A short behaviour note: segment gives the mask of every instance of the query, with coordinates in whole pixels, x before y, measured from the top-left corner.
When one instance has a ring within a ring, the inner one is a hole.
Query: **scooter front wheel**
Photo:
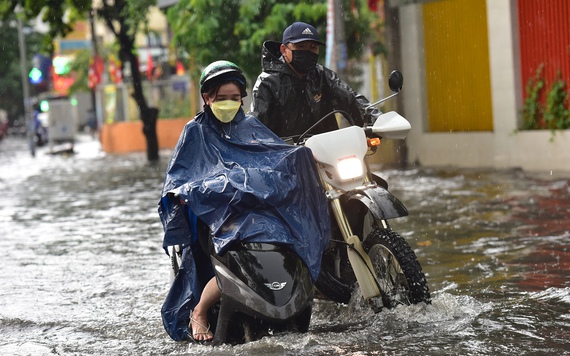
[[[330,245],[325,251],[322,258],[320,274],[315,284],[316,289],[328,299],[338,303],[348,304],[350,300],[356,284],[356,278],[352,270],[346,251],[346,244],[331,241]]]
[[[169,246],[168,249],[171,264],[170,277],[170,282],[171,284],[174,280],[180,269],[182,262],[181,260],[182,256],[182,252],[180,246],[176,245],[177,246]]]

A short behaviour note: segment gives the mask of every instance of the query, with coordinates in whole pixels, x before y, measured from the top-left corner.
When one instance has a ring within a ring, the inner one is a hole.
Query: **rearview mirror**
[[[402,89],[403,85],[403,77],[402,73],[396,70],[395,70],[390,73],[388,82],[389,86],[389,87],[392,91],[393,92],[398,92]]]

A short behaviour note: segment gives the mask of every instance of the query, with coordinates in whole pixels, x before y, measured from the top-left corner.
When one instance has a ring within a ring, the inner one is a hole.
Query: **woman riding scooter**
[[[242,108],[242,99],[246,94],[246,80],[238,66],[228,61],[216,61],[205,68],[200,79],[200,90],[204,103],[204,110],[185,126],[168,166],[159,207],[159,212],[165,231],[163,246],[183,246],[182,265],[175,278],[161,311],[165,328],[174,340],[210,341],[213,337],[208,320],[208,311],[219,300],[221,295],[209,257],[211,253],[223,254],[234,241],[261,242],[275,242],[290,245],[308,267],[314,281],[319,274],[321,253],[328,242],[329,224],[326,199],[322,193],[310,150],[285,144],[253,116],[245,115]]]

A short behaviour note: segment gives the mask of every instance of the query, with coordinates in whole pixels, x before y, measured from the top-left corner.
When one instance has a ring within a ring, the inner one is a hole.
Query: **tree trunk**
[[[143,130],[147,143],[147,157],[149,161],[154,162],[159,160],[159,145],[157,136],[156,127],[159,112],[157,108],[149,107],[143,92],[141,77],[138,58],[134,53],[135,45],[135,35],[131,35],[129,29],[129,22],[124,13],[126,6],[126,0],[114,0],[112,3],[107,0],[102,0],[103,7],[99,9],[99,16],[106,22],[107,26],[115,35],[120,45],[119,56],[123,62],[128,62],[130,66],[131,77],[133,88],[133,93],[131,94],[138,106],[141,120],[143,124]],[[118,24],[118,28],[114,25]]]
[[[143,132],[146,138],[147,142],[147,158],[150,162],[159,161],[159,145],[157,135],[156,126],[158,117],[159,109],[152,107],[148,107],[144,110],[141,110],[141,119],[143,123]]]
[[[147,159],[151,162],[159,161],[159,146],[156,128],[159,110],[153,107],[149,107],[143,92],[141,77],[138,65],[138,58],[132,54],[132,45],[130,49],[124,47],[124,55],[130,64],[131,73],[133,88],[132,96],[138,105],[140,114],[140,118],[143,123],[143,133],[145,136],[147,143]]]

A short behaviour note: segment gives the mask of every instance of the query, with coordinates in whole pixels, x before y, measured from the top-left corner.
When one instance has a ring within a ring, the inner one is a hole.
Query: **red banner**
[[[98,56],[94,56],[96,57],[90,61],[90,65],[88,75],[88,85],[91,90],[101,83],[102,74],[104,69],[104,62],[102,58]]]

